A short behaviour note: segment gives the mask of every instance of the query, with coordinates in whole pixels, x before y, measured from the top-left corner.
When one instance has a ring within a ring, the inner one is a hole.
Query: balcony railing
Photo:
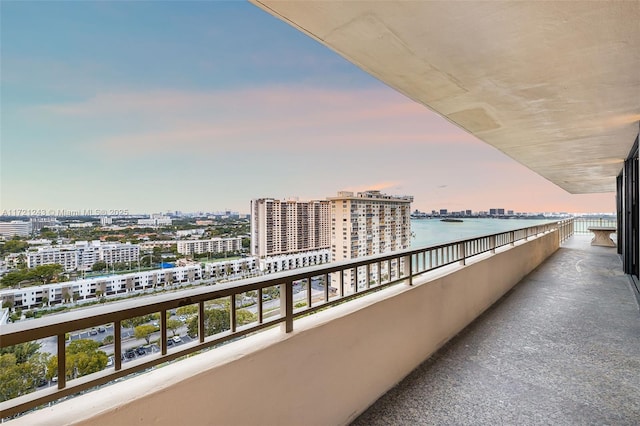
[[[590,227],[610,227],[617,228],[617,219],[613,217],[577,217],[573,219],[574,221],[574,232],[577,234],[588,234],[591,232],[587,229]]]
[[[41,339],[57,338],[57,387],[40,390],[0,403],[0,418],[5,418],[34,408],[44,404],[115,380],[261,330],[278,325],[287,333],[293,331],[295,319],[367,294],[398,283],[412,285],[414,277],[455,263],[463,265],[471,258],[506,247],[549,232],[558,232],[559,242],[563,241],[573,234],[573,219],[524,228],[442,244],[299,269],[225,284],[207,285],[178,292],[128,300],[12,324],[4,325],[0,333],[0,347],[4,348]],[[114,366],[67,382],[66,377],[66,335],[78,331],[110,324],[114,324]],[[126,319],[160,313],[160,351],[123,364],[122,324]],[[167,312],[188,305],[197,305],[197,336],[194,341],[169,349],[167,340],[168,336]],[[208,336],[205,326],[205,312],[212,302],[224,298],[229,299],[229,326],[227,330]],[[255,301],[256,319],[252,323],[241,325],[237,314],[248,292],[258,293]],[[268,300],[268,294],[277,294],[276,299]],[[306,284],[306,291],[300,291],[301,283]],[[275,305],[273,312],[267,311]]]

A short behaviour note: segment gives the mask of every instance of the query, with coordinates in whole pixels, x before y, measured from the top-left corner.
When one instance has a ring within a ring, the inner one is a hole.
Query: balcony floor
[[[628,278],[622,272],[621,262],[614,248],[589,246],[590,236],[578,235],[571,238],[553,255],[480,317],[382,397],[354,421],[353,425],[391,425],[548,424],[559,425],[592,424],[636,425],[640,423],[640,312]]]

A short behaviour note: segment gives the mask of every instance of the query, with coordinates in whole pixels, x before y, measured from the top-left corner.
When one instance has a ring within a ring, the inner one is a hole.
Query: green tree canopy
[[[65,352],[66,360],[66,365],[65,374],[67,379],[73,379],[102,370],[106,367],[108,358],[105,352],[98,350],[100,343],[90,339],[73,340],[67,347]],[[52,356],[47,363],[47,380],[57,375],[57,356]]]
[[[14,237],[14,238],[10,240],[5,242],[4,244],[0,245],[0,254],[13,253],[17,253],[22,252],[28,248],[29,244],[25,241],[20,240],[18,237]]]
[[[134,335],[136,339],[145,339],[148,345],[150,342],[150,335],[156,331],[156,329],[153,325],[147,324],[141,324],[143,325],[136,326],[134,329]]]
[[[107,266],[106,262],[102,261],[98,261],[94,263],[92,267],[92,271],[97,272],[103,271],[106,270]]]
[[[204,311],[204,318],[205,334],[208,336],[222,332],[230,329],[230,319],[228,310],[216,309],[209,308]],[[187,328],[189,336],[198,336],[198,317],[194,316],[189,320]]]
[[[40,344],[30,342],[5,348],[0,351],[0,401],[5,401],[28,393],[34,391],[37,387],[40,380],[44,378],[49,355],[37,352],[40,346]]]
[[[177,331],[183,324],[180,320],[174,319],[168,319],[167,322],[167,329],[171,330],[174,336],[176,335]]]
[[[22,363],[27,362],[33,355],[37,353],[40,348],[41,344],[34,342],[27,342],[19,344],[13,346],[2,348],[0,350],[0,355],[9,354],[13,354],[15,357],[15,362],[19,364]]]

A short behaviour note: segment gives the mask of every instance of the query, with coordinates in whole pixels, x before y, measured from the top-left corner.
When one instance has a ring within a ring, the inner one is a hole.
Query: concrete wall
[[[9,423],[32,425],[36,424],[129,425],[144,424],[173,425],[181,424],[200,425],[336,425],[348,423],[497,300],[558,248],[558,233],[554,232],[466,266],[411,287],[401,285],[296,321],[294,333],[286,334],[274,329],[196,356],[41,410]]]

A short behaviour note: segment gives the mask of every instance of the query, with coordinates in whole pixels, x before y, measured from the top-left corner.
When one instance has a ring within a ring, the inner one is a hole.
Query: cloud
[[[161,91],[101,93],[83,101],[37,106],[36,113],[57,117],[60,120],[84,120],[109,129],[104,135],[82,143],[103,154],[126,149],[129,156],[154,155],[173,155],[195,150],[218,153],[221,149],[247,149],[259,151],[278,149],[294,149],[302,145],[312,150],[340,147],[350,149],[383,145],[405,145],[432,143],[477,143],[474,138],[463,131],[458,131],[447,122],[420,105],[386,88],[345,90],[273,86],[273,87],[218,91]]]

